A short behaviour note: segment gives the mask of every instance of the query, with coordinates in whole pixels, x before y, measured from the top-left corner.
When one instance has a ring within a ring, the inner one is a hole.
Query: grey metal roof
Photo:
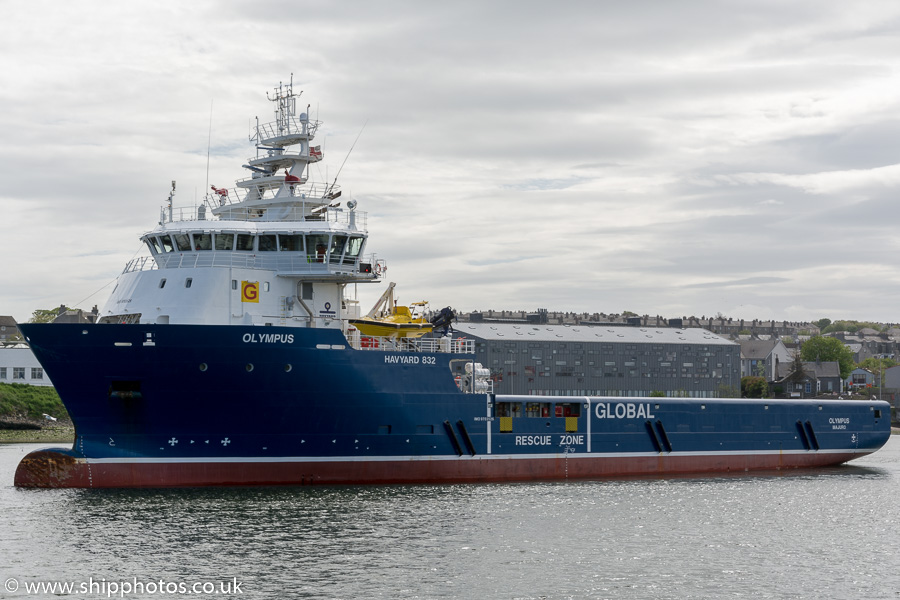
[[[651,343],[723,345],[737,345],[736,343],[700,328],[677,329],[673,328],[635,327],[584,326],[483,323],[461,323],[454,325],[455,337],[471,335],[488,340],[521,341],[634,343]]]
[[[740,340],[741,352],[742,357],[748,359],[763,359],[767,358],[779,341],[777,340]]]

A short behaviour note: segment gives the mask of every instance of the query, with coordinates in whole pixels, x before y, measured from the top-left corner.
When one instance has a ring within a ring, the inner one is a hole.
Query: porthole
[[[164,278],[162,278],[159,283],[159,288],[164,288],[166,283],[166,279]]]
[[[286,364],[284,367],[285,372],[291,372],[292,370],[292,365],[290,364]]]
[[[251,363],[247,363],[246,367],[245,368],[247,372],[252,372],[254,369],[254,365]]]
[[[208,365],[205,363],[201,363],[199,366],[199,370],[202,372],[204,372],[208,369]]]
[[[185,288],[191,288],[192,286],[192,278],[186,278],[185,283]]]

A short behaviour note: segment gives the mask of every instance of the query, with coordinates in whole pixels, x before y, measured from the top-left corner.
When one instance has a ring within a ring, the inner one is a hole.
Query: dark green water
[[[143,490],[16,490],[12,485],[15,464],[36,445],[0,445],[0,597],[5,598],[610,598],[900,598],[900,439],[894,437],[880,452],[842,467],[803,473],[713,478],[526,484],[328,488]],[[26,586],[70,584],[74,590],[28,593]]]

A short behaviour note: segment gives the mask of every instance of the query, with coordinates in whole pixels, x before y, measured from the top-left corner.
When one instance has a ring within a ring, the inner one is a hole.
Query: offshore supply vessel
[[[250,174],[230,188],[213,186],[200,207],[176,208],[174,185],[156,227],[141,237],[150,254],[127,263],[96,324],[25,324],[20,329],[55,386],[76,427],[73,447],[38,450],[23,458],[14,477],[19,487],[140,487],[522,481],[800,468],[838,464],[877,451],[890,436],[889,405],[880,401],[780,400],[532,396],[503,396],[492,393],[489,370],[476,363],[474,341],[448,333],[448,310],[436,315],[427,335],[398,335],[364,318],[351,292],[357,284],[383,282],[385,261],[369,253],[366,216],[352,199],[343,205],[338,185],[312,181],[309,166],[323,159],[322,147],[311,145],[320,126],[299,103],[292,82],[274,89],[274,122],[257,123],[251,139],[256,153],[243,164]]]

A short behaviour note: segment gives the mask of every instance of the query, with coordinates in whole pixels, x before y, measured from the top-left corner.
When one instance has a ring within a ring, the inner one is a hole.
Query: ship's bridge
[[[333,280],[368,281],[377,280],[386,268],[384,261],[373,254],[363,255],[366,242],[365,214],[329,207],[313,213],[303,207],[269,206],[256,209],[245,207],[233,210],[260,211],[255,219],[236,220],[206,219],[205,207],[170,210],[170,220],[141,238],[150,251],[151,256],[133,259],[125,268],[125,272],[160,268],[237,267],[270,270],[283,277],[300,276],[307,280]]]

